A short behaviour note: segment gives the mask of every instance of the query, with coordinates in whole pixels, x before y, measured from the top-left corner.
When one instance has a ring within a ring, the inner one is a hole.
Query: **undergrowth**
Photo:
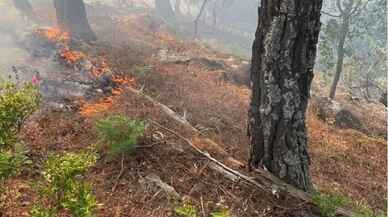
[[[18,175],[21,171],[24,165],[30,164],[32,163],[28,158],[25,151],[23,146],[20,144],[15,144],[14,146],[14,150],[9,150],[0,152],[0,181],[3,181],[8,178],[12,176]]]
[[[181,217],[198,217],[198,209],[193,205],[187,202],[185,202],[180,206],[176,207],[175,210],[174,210],[177,215]],[[221,207],[210,213],[210,217],[231,217],[230,211],[228,208],[222,207]]]
[[[10,148],[16,141],[16,135],[24,121],[32,112],[36,110],[39,104],[40,96],[37,88],[31,84],[27,84],[22,87],[18,87],[14,84],[7,82],[0,84],[0,150],[3,149]]]
[[[96,125],[98,136],[103,142],[109,145],[108,150],[108,154],[110,158],[123,154],[131,154],[135,149],[138,143],[138,139],[143,136],[146,128],[146,124],[142,121],[132,120],[124,116],[119,115],[115,115],[102,120],[97,121]]]
[[[382,217],[387,216],[382,212],[377,215],[376,216],[374,212],[370,207],[366,206],[368,205],[358,204],[353,205],[351,199],[341,195],[331,194],[326,194],[318,192],[313,193],[313,203],[319,208],[321,213],[323,217],[337,217],[336,212],[338,208],[345,206],[353,207],[354,217]]]
[[[82,179],[82,175],[91,167],[96,163],[97,157],[95,153],[84,152],[79,154],[69,153],[63,155],[55,154],[49,156],[44,166],[43,175],[43,182],[38,185],[40,199],[38,204],[35,205],[30,212],[31,217],[48,217],[55,216],[63,209],[70,211],[74,217],[90,217],[94,216],[94,210],[97,206],[97,202],[94,195],[93,196],[91,185]]]
[[[175,208],[175,212],[178,216],[183,217],[196,217],[198,216],[198,212],[196,207],[195,206],[188,203],[184,203],[183,205]]]
[[[3,181],[11,176],[18,175],[22,169],[22,166],[30,162],[27,157],[22,144],[18,143],[16,137],[25,119],[38,108],[40,98],[38,89],[34,86],[30,84],[26,84],[22,87],[18,87],[14,84],[9,82],[0,83],[0,181]]]

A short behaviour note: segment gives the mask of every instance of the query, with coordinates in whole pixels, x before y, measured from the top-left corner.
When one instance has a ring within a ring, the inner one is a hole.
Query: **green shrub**
[[[175,212],[178,216],[183,217],[196,217],[198,216],[198,212],[196,207],[187,203],[184,203],[182,206],[175,208]]]
[[[321,214],[325,217],[335,217],[337,208],[338,208],[347,204],[349,204],[349,199],[339,195],[323,194],[324,193],[315,192],[313,196],[313,203],[320,208]]]
[[[30,216],[33,217],[55,217],[56,215],[57,214],[53,210],[46,208],[43,207],[39,205],[34,205],[30,212]]]
[[[42,204],[35,206],[31,211],[31,216],[36,217],[49,217],[54,216],[60,209],[67,209],[76,217],[89,217],[93,216],[93,211],[97,205],[96,199],[92,193],[91,186],[80,178],[88,169],[94,165],[97,159],[97,154],[83,153],[78,154],[68,153],[62,156],[58,155],[50,155],[44,166],[43,176],[45,181],[40,187],[40,194],[42,198],[50,201],[50,206],[44,206]]]
[[[26,157],[25,152],[22,145],[18,144],[16,145],[15,146],[15,150],[12,152],[11,150],[7,151],[0,152],[0,181],[2,181],[12,176],[19,174],[23,165],[30,163],[27,156]]]
[[[129,154],[133,152],[136,147],[139,138],[143,136],[145,131],[146,126],[144,122],[141,121],[131,120],[126,117],[122,116],[113,116],[102,120],[97,121],[96,125],[98,136],[103,142],[108,144],[109,148],[108,153],[110,157],[113,157],[124,153]]]
[[[220,209],[216,211],[211,213],[210,216],[213,217],[229,217],[231,216],[230,211],[230,210],[226,208],[221,208],[223,209]]]
[[[15,137],[19,130],[22,123],[33,111],[37,109],[39,102],[39,93],[37,88],[29,84],[19,88],[15,85],[11,83],[2,83],[0,86],[0,150],[5,148],[9,148],[16,141]]]
[[[138,77],[143,77],[149,73],[152,69],[152,66],[146,65],[142,66],[137,66],[133,67],[133,69],[131,73],[132,74]]]

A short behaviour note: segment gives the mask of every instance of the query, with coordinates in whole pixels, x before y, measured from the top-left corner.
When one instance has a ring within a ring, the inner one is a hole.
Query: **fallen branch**
[[[269,172],[262,169],[254,169],[254,173],[258,174],[253,177],[248,176],[241,173],[227,166],[213,157],[207,152],[202,151],[202,150],[193,144],[191,140],[168,128],[164,126],[153,120],[148,121],[153,124],[157,127],[166,131],[174,135],[182,140],[198,153],[211,161],[213,165],[209,166],[214,170],[222,174],[233,181],[238,181],[258,188],[275,196],[278,196],[282,194],[287,194],[299,199],[305,202],[310,203],[312,202],[312,195],[307,193],[292,186],[286,183],[278,178],[274,176]],[[142,92],[136,90],[130,87],[129,90],[136,94],[141,95],[155,106],[159,107],[170,117],[189,129],[194,133],[198,135],[201,133],[198,130],[191,126],[191,125],[187,120],[183,119],[176,113],[166,106],[156,101]],[[353,212],[345,208],[337,208],[337,215],[341,216],[352,217],[356,215]],[[215,144],[217,143],[211,142]],[[232,159],[236,161],[238,160]]]

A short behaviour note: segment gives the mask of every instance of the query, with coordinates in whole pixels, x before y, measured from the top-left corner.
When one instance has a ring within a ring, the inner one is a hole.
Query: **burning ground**
[[[99,142],[96,138],[95,121],[113,114],[122,114],[132,119],[147,120],[151,123],[144,138],[141,142],[144,148],[138,148],[132,157],[108,161],[102,149],[102,157],[86,176],[93,185],[93,190],[100,205],[97,211],[98,216],[174,216],[175,201],[161,189],[148,187],[145,181],[148,176],[158,176],[165,183],[173,187],[180,196],[193,202],[206,216],[220,204],[230,208],[234,216],[300,216],[312,207],[292,198],[277,198],[270,194],[230,180],[213,170],[208,159],[197,154],[176,134],[192,139],[198,147],[207,151],[233,168],[244,172],[248,148],[246,134],[246,120],[250,91],[229,73],[241,70],[245,64],[246,60],[213,51],[199,44],[179,40],[162,28],[156,32],[147,13],[143,12],[113,20],[102,19],[95,15],[91,20],[101,41],[93,44],[78,43],[72,44],[65,33],[53,27],[34,29],[23,41],[30,42],[22,50],[27,58],[32,54],[39,57],[32,58],[35,64],[20,63],[28,65],[29,80],[36,70],[41,70],[41,88],[45,101],[40,110],[31,116],[22,130],[20,137],[30,151],[29,155],[37,165],[6,182],[6,190],[0,199],[0,216],[26,216],[37,197],[33,183],[39,179],[39,165],[50,153],[76,152]],[[355,203],[366,203],[376,209],[383,209],[386,196],[386,148],[385,139],[371,134],[385,134],[380,132],[366,133],[351,129],[340,129],[317,118],[317,106],[313,103],[309,109],[308,122],[313,181],[322,192],[339,192],[353,199]],[[370,130],[386,131],[381,125],[385,115],[383,106],[368,104],[366,109],[370,114],[363,113],[363,120]],[[148,100],[145,94],[170,108],[199,131],[199,135],[184,127],[158,106]],[[347,103],[356,110],[357,104]],[[211,143],[205,139],[214,140],[218,145]],[[232,156],[236,161],[228,162]],[[114,22],[115,30],[111,31]]]

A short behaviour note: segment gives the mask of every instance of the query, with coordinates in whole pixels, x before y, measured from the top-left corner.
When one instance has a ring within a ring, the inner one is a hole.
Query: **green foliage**
[[[364,207],[364,206],[362,207],[358,207],[358,208],[355,213],[355,217],[374,217],[374,213],[373,210],[372,210],[368,207]]]
[[[325,217],[335,217],[337,208],[338,208],[345,205],[349,203],[348,199],[342,196],[338,195],[325,194],[317,192],[313,194],[313,203],[320,208],[321,214]]]
[[[213,217],[229,217],[231,216],[230,211],[230,210],[226,208],[221,208],[223,209],[220,209],[217,211],[211,213],[210,216]]]
[[[138,77],[143,77],[149,73],[152,69],[152,66],[146,65],[142,66],[135,66],[132,71],[132,75],[133,74]]]
[[[40,98],[39,93],[37,88],[29,84],[19,88],[15,85],[11,83],[2,83],[0,86],[0,149],[9,148],[16,141],[15,137],[20,128],[20,127],[23,122],[38,106]]]
[[[61,204],[63,208],[70,210],[73,215],[77,217],[92,217],[93,215],[94,208],[97,206],[97,202],[94,196],[91,192],[92,192],[92,190],[91,186],[87,183],[83,183],[73,182],[71,188],[70,186],[69,191],[65,192],[64,197],[63,203]]]
[[[62,156],[58,155],[50,155],[44,166],[43,176],[46,182],[40,187],[40,193],[42,198],[45,198],[50,201],[50,205],[46,208],[42,205],[35,206],[31,211],[31,216],[36,217],[49,217],[54,216],[61,209],[67,209],[76,217],[93,217],[93,210],[96,208],[97,204],[90,185],[84,181],[80,180],[80,176],[96,163],[97,155],[93,153],[85,153],[76,154],[72,153],[68,153]]]
[[[178,216],[183,217],[196,217],[198,216],[198,212],[196,207],[192,205],[186,203],[181,206],[176,208],[175,207],[175,212]]]
[[[55,217],[55,213],[54,211],[43,207],[39,205],[35,205],[35,207],[34,205],[30,212],[30,216],[33,217]]]
[[[12,176],[19,174],[23,165],[30,163],[30,162],[25,154],[25,152],[22,145],[18,144],[16,145],[15,146],[15,150],[12,152],[11,150],[7,151],[0,152],[0,181],[2,181]]]
[[[97,121],[96,126],[99,138],[105,143],[107,143],[109,146],[108,154],[112,157],[122,154],[127,153],[132,153],[136,147],[139,138],[143,136],[145,131],[146,126],[143,121],[131,120],[126,117],[117,115],[117,116],[108,117],[107,119]]]

